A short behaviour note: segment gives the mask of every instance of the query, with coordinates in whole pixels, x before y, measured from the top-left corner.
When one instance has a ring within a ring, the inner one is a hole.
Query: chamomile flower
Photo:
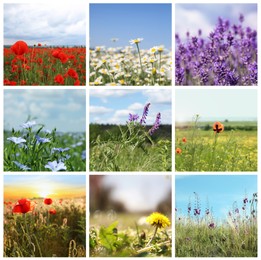
[[[132,44],[136,44],[140,43],[143,39],[144,38],[136,38],[138,39],[134,39],[129,41],[131,45]]]

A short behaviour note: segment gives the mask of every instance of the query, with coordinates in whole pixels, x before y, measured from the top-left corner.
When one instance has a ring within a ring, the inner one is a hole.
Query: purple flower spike
[[[159,128],[160,124],[161,115],[159,112],[156,117],[155,123],[154,124],[150,130],[149,131],[150,136],[151,135]]]
[[[130,122],[134,122],[138,120],[139,117],[138,114],[133,114],[129,113],[129,120]]]
[[[145,121],[148,114],[150,103],[147,103],[144,108],[143,114],[141,119],[140,122],[141,126],[143,123],[146,124],[146,121]]]

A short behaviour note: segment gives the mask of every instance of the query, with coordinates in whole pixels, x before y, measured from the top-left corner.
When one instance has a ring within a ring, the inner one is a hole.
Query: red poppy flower
[[[67,62],[69,58],[68,57],[65,53],[61,52],[58,54],[58,57],[62,63],[66,63]]]
[[[224,125],[219,122],[215,122],[213,125],[213,131],[215,131],[217,133],[223,132],[224,130]]]
[[[186,137],[183,137],[182,140],[182,142],[186,143],[187,141]]]
[[[78,79],[76,79],[74,83],[74,86],[80,86],[80,80]]]
[[[55,58],[59,58],[59,53],[62,51],[58,49],[57,49],[52,52],[52,56]]]
[[[34,208],[34,203],[27,199],[20,199],[13,208],[12,212],[15,213],[21,213],[25,214],[26,213],[33,210]]]
[[[38,43],[38,46],[41,47],[43,45],[40,43]]]
[[[51,198],[45,198],[44,200],[44,204],[49,205],[51,205],[53,201],[52,200]]]
[[[182,152],[183,151],[179,148],[176,148],[176,152],[177,154],[181,154]]]
[[[54,215],[56,214],[56,210],[54,209],[50,209],[49,212],[49,214]]]
[[[78,79],[78,74],[74,69],[70,68],[67,73],[70,77],[74,79]]]
[[[55,76],[54,81],[59,84],[63,85],[64,83],[64,79],[62,75],[59,74]]]
[[[29,49],[27,44],[25,43],[27,42],[22,41],[18,41],[13,45],[11,46],[11,50],[17,55],[23,55],[23,54],[28,52]]]

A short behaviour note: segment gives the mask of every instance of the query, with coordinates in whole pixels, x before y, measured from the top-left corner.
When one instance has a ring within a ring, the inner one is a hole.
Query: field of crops
[[[46,198],[44,199],[21,199],[17,201],[9,200],[4,202],[4,257],[84,257],[86,254],[86,236],[85,207],[85,198],[71,199],[56,199]]]
[[[164,222],[162,226],[155,229],[156,225],[148,225],[151,224],[145,221],[147,217],[140,214],[117,214],[113,211],[103,212],[98,211],[91,215],[90,222],[90,256],[95,257],[103,257],[107,256],[116,257],[128,257],[132,256],[139,257],[156,257],[165,256],[170,257],[172,248],[172,233],[170,223],[165,215],[164,218]]]
[[[4,47],[4,85],[14,86],[19,85],[73,85],[79,86],[86,84],[86,48],[82,47],[52,47],[42,46],[40,43],[35,46],[28,46],[26,42],[22,41],[18,41],[10,47]]]
[[[86,148],[85,133],[65,133],[59,132],[54,129],[51,131],[44,128],[44,125],[38,124],[34,121],[29,121],[21,125],[22,130],[4,131],[4,171],[50,171],[54,172],[61,171],[86,171]]]
[[[224,122],[225,127],[224,131],[218,133],[213,131],[211,123],[205,123],[201,125],[196,121],[194,125],[189,124],[185,127],[176,127],[176,171],[221,171],[225,172],[230,171],[257,171],[257,126],[256,122],[235,122],[231,123]]]
[[[90,49],[90,85],[97,86],[101,85],[120,86],[167,86],[171,85],[172,71],[172,60],[170,51],[166,50],[161,46],[155,46],[148,50],[140,50],[139,44],[142,39],[138,38],[139,39],[132,40],[132,44],[137,45],[133,48],[132,46],[127,46],[123,49],[119,48],[106,48],[98,45],[95,49]]]
[[[183,214],[177,208],[176,217],[176,228],[175,232],[176,250],[176,256],[181,257],[257,257],[257,193],[255,193],[251,199],[245,198],[242,202],[242,208],[236,206],[236,203],[227,214],[226,220],[220,221],[216,220],[214,215],[208,207],[205,212],[198,207],[193,210],[189,204],[187,210],[187,215]]]

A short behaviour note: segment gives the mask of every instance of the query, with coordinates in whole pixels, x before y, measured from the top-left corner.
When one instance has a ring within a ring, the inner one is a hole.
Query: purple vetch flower
[[[16,144],[19,144],[27,142],[26,141],[24,138],[20,137],[10,137],[6,139],[10,141],[11,141]]]
[[[129,113],[129,120],[130,122],[134,122],[138,120],[139,117],[138,114],[133,114]]]
[[[60,161],[58,163],[56,160],[52,162],[48,162],[45,166],[46,169],[49,169],[53,171],[51,172],[56,172],[61,170],[65,170],[67,169],[64,163]]]
[[[27,170],[31,170],[31,168],[16,161],[11,161],[20,169],[26,171]]]
[[[160,124],[161,115],[159,112],[156,117],[156,119],[153,126],[150,128],[149,133],[151,135],[159,128]]]
[[[51,141],[49,138],[43,138],[37,135],[36,134],[35,138],[36,136],[37,144],[43,143],[47,143]]]
[[[245,205],[248,201],[248,199],[246,198],[245,199],[244,197],[243,202]]]
[[[214,227],[215,229],[215,224],[213,222],[209,224],[208,227],[213,229]]]
[[[27,121],[27,122],[22,124],[21,126],[20,124],[21,127],[26,129],[31,128],[32,128],[32,126],[36,125],[36,122],[34,121]]]
[[[199,209],[194,209],[194,213],[195,217],[196,215],[200,215],[201,210]]]
[[[143,123],[146,124],[146,121],[145,121],[148,114],[150,103],[147,103],[144,108],[142,117],[140,121],[141,126]]]

